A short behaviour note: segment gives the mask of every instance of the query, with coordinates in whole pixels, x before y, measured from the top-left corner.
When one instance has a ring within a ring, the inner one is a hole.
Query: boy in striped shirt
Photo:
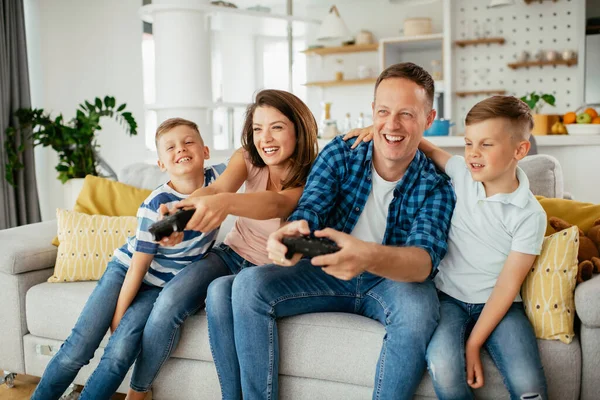
[[[147,228],[164,213],[165,205],[170,208],[196,190],[212,183],[225,169],[224,163],[205,168],[204,161],[209,158],[209,150],[204,144],[196,123],[174,117],[162,123],[157,129],[156,140],[160,169],[169,173],[169,181],[155,189],[140,207],[137,214],[138,226],[135,236],[129,238],[125,245],[116,250],[105,272],[92,293],[70,335],[48,365],[32,399],[46,400],[59,399],[74,379],[82,366],[88,364],[109,328],[112,334],[98,366],[88,380],[79,399],[110,399],[120,385],[132,364],[138,359],[130,383],[154,379],[141,365],[156,363],[160,365],[168,358],[179,338],[179,327],[191,312],[203,307],[207,288],[199,288],[196,282],[200,279],[208,283],[223,273],[193,264],[205,256],[216,240],[218,229],[209,232],[183,231],[183,242],[173,247],[164,247],[154,241]],[[140,350],[147,341],[163,344],[164,350],[159,354],[146,354]]]

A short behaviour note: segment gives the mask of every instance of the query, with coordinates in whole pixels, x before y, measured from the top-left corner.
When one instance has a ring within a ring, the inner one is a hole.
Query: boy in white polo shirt
[[[466,116],[465,156],[452,156],[423,139],[419,148],[451,177],[456,194],[457,200],[451,223],[447,254],[441,263],[435,280],[440,300],[440,321],[427,350],[428,368],[438,399],[474,399],[473,389],[483,387],[484,378],[480,355],[481,348],[485,347],[502,375],[512,400],[525,395],[547,399],[546,382],[533,329],[525,314],[519,293],[522,283],[541,249],[546,226],[546,214],[530,191],[527,176],[516,164],[528,153],[530,145],[528,140],[533,122],[528,106],[517,98],[509,96],[495,96],[477,103]]]

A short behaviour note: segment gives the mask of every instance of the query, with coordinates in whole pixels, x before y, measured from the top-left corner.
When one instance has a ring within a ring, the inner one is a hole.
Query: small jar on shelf
[[[343,60],[341,59],[336,59],[335,76],[335,80],[337,81],[341,81],[344,79],[343,64]]]

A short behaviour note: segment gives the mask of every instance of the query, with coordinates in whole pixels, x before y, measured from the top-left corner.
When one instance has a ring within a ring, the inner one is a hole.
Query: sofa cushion
[[[544,238],[541,254],[536,259],[522,286],[521,293],[526,314],[531,322],[537,338],[553,340],[557,339],[568,344],[573,340],[575,311],[574,296],[578,266],[577,256],[579,247],[579,229],[574,226]]]
[[[564,185],[562,169],[559,162],[553,157],[545,154],[538,154],[525,157],[520,161],[518,165],[526,174],[530,183],[530,188],[533,194],[548,197],[564,198]]]
[[[600,217],[600,204],[588,203],[565,199],[553,198],[536,197],[544,209],[548,217],[557,217],[571,224],[579,226],[586,234],[593,225],[594,221]],[[546,235],[556,232],[548,223]]]
[[[116,182],[109,179],[87,175],[84,181],[82,189],[78,196],[74,207],[74,211],[92,215],[121,216],[136,216],[138,209],[144,200],[150,195],[151,191],[146,189],[142,189],[119,182]],[[55,237],[52,244],[59,246],[59,238]]]
[[[103,274],[113,254],[114,250],[122,246],[126,241],[128,237],[135,234],[137,225],[137,218],[133,216],[124,216],[114,217],[103,215],[90,215],[80,212],[57,209],[58,235],[60,242],[53,276],[49,278],[48,282],[68,282],[98,280]]]

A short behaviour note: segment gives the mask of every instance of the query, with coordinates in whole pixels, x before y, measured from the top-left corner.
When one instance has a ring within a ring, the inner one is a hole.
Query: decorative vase
[[[83,186],[85,179],[83,178],[73,178],[65,182],[63,186],[63,208],[67,210],[73,210],[74,206]]]

